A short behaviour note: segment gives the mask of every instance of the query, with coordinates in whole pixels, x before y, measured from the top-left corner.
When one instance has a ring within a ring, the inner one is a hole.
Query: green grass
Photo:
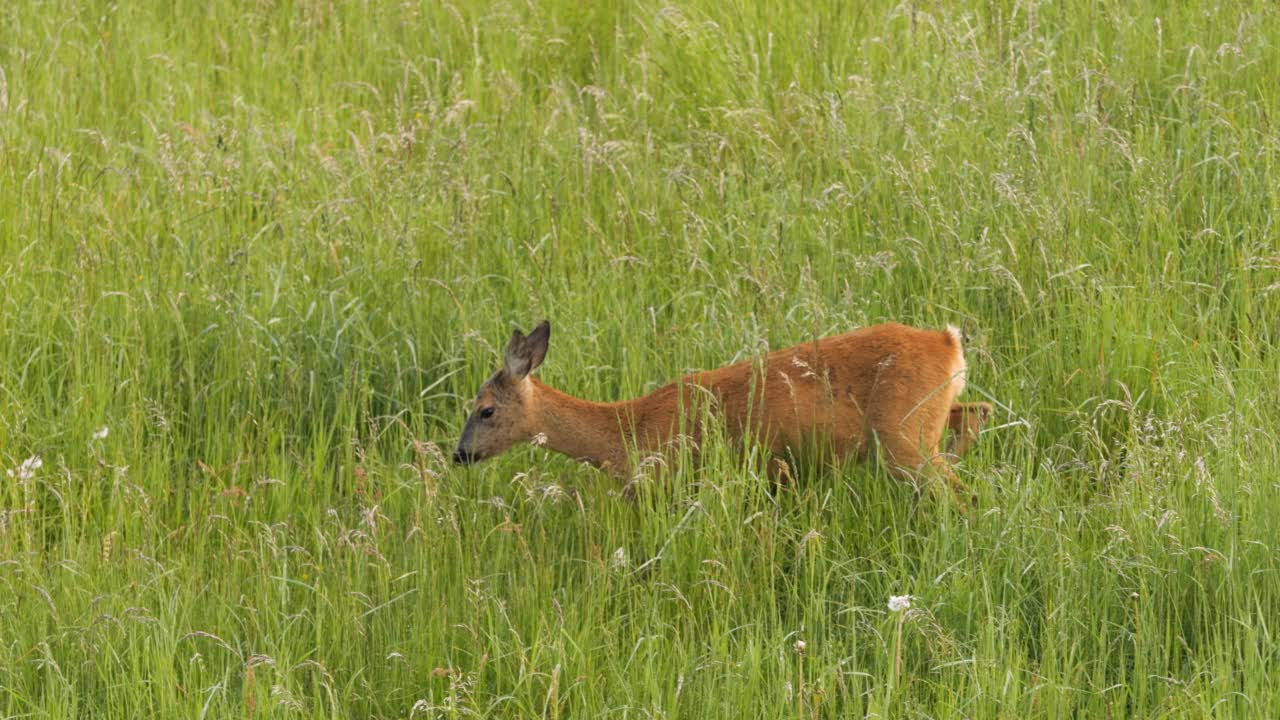
[[[548,718],[1260,717],[1280,704],[1280,234],[1274,222],[1280,199],[1280,14],[1274,3],[991,2],[974,9],[936,2],[649,2],[91,2],[16,0],[0,7],[0,485],[0,717]],[[468,399],[495,366],[505,337],[548,316],[555,328],[543,380],[594,400],[638,395],[682,373],[885,319],[974,331],[968,397],[999,403],[998,420],[960,470],[982,499],[976,516],[963,517],[867,466],[811,473],[796,490],[770,495],[758,460],[715,444],[706,465],[653,483],[650,502],[630,506],[606,476],[532,448],[466,471],[445,464]],[[916,595],[911,612],[889,613],[889,596]]]

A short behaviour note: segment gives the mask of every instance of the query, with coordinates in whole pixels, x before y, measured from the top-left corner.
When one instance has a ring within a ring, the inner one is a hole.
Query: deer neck
[[[640,399],[615,403],[597,403],[569,395],[531,378],[538,433],[545,438],[545,447],[577,460],[586,462],[616,474],[626,474],[628,444],[634,442]]]

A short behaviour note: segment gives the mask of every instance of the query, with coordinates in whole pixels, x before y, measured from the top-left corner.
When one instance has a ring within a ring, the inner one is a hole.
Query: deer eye
[[[487,419],[493,416],[495,412],[495,407],[491,406],[485,408],[480,411],[480,419]]]

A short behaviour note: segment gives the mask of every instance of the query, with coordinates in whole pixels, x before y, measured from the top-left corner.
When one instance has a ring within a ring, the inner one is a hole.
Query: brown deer
[[[790,477],[784,457],[817,438],[838,457],[867,457],[876,445],[888,468],[901,478],[943,480],[964,508],[971,494],[952,470],[946,455],[960,456],[970,449],[993,410],[988,403],[953,403],[965,386],[966,364],[959,330],[925,330],[894,323],[881,324],[791,347],[713,370],[688,375],[645,396],[620,402],[599,403],[573,397],[540,382],[530,374],[542,364],[548,349],[551,327],[545,319],[527,337],[516,329],[506,349],[504,365],[482,385],[453,457],[455,463],[466,464],[493,457],[521,441],[532,441],[625,478],[630,475],[635,454],[662,454],[682,435],[692,439],[695,457],[704,418],[715,417],[732,439],[753,438],[774,453],[769,469],[781,480]],[[939,451],[946,427],[953,429],[947,455]]]

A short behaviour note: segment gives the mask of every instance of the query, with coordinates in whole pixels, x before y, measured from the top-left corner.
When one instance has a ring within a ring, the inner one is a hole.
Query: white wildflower
[[[806,642],[803,640],[796,640],[793,645],[793,648],[796,653],[803,655],[807,648]]]
[[[109,433],[109,429],[107,426],[103,426],[92,434],[92,438],[95,440],[103,440],[108,437]]]
[[[7,470],[8,477],[23,481],[29,480],[33,478],[36,470],[43,466],[43,461],[38,455],[32,455],[25,460],[16,470]]]
[[[624,569],[628,566],[629,562],[627,554],[624,547],[619,547],[613,552],[611,564],[614,569]]]
[[[888,603],[889,610],[893,612],[899,612],[909,609],[913,600],[913,596],[907,595],[901,596],[891,596]]]

